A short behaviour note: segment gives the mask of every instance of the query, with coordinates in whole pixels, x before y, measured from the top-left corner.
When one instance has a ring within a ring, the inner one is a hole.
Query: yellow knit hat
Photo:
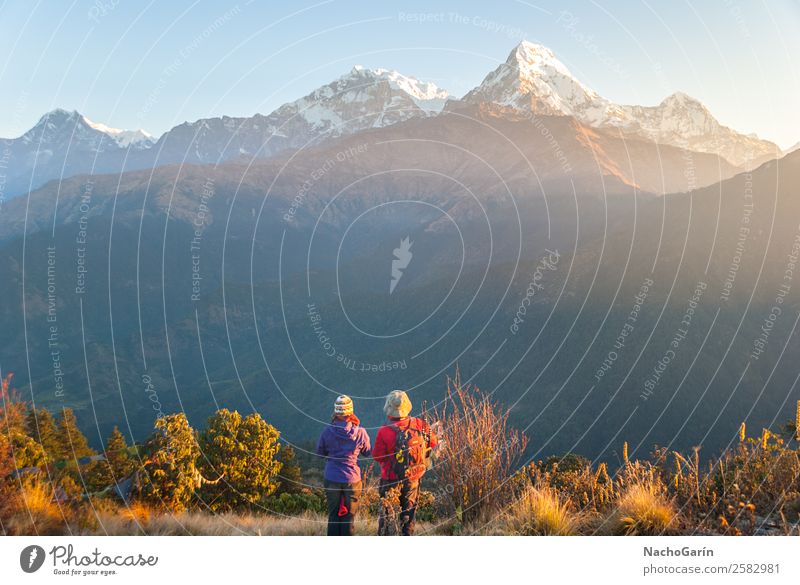
[[[336,400],[334,406],[334,414],[337,416],[348,416],[353,414],[354,410],[353,401],[349,396],[345,395],[340,395]]]

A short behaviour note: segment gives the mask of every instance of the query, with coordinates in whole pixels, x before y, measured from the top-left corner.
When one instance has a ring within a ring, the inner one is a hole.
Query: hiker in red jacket
[[[372,452],[373,458],[379,463],[381,470],[379,493],[382,499],[393,487],[400,486],[400,522],[403,535],[409,536],[413,533],[415,515],[419,494],[419,483],[426,470],[431,453],[437,444],[437,439],[426,422],[420,419],[409,416],[412,405],[406,393],[400,390],[395,390],[388,395],[384,407],[384,411],[388,418],[387,423],[379,429]],[[379,535],[385,535],[388,509],[382,509],[379,521]]]

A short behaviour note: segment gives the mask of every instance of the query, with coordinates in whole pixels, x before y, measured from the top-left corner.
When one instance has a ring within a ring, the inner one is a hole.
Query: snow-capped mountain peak
[[[512,50],[505,62],[488,74],[480,85],[468,93],[463,99],[472,103],[491,102],[532,114],[571,116],[592,127],[614,127],[631,134],[661,143],[719,155],[738,166],[751,166],[780,154],[780,149],[773,143],[739,133],[720,124],[703,104],[696,99],[682,92],[672,93],[656,106],[634,106],[615,104],[581,83],[555,55],[549,48],[524,40]]]
[[[101,141],[105,138],[105,148],[110,144],[125,148],[132,146],[136,148],[149,148],[154,142],[153,136],[142,130],[123,130],[110,127],[104,124],[94,122],[85,116],[74,110],[70,111],[60,108],[56,108],[42,116],[34,127],[24,134],[21,138],[24,142],[30,144],[34,143],[46,147],[53,144],[60,143],[69,144],[71,148],[80,148],[84,146],[89,149],[99,148]]]
[[[572,77],[572,75],[565,65],[556,58],[554,53],[548,48],[544,46],[526,41],[522,41],[511,53],[506,62],[507,65],[515,66],[519,69],[520,73],[528,77],[541,76],[545,76],[556,72],[565,76]]]
[[[431,82],[423,82],[415,78],[404,75],[394,70],[378,68],[372,69],[357,65],[347,74],[340,77],[332,83],[317,90],[296,103],[310,99],[330,100],[332,106],[336,106],[335,102],[350,103],[361,101],[369,101],[378,95],[384,99],[386,108],[394,106],[393,102],[405,101],[408,97],[420,109],[428,113],[439,113],[448,97],[448,93]]]
[[[128,130],[113,128],[101,123],[94,122],[85,116],[82,116],[83,120],[88,126],[113,138],[117,144],[122,147],[127,147],[134,144],[144,144],[151,145],[154,141],[154,137],[142,129],[132,130]]]
[[[661,105],[678,104],[682,105],[687,104],[698,105],[702,107],[702,103],[692,97],[681,91],[678,91],[666,97],[662,100]]]
[[[376,81],[380,80],[385,81],[395,90],[404,92],[410,96],[422,107],[428,111],[441,110],[441,106],[448,97],[448,93],[431,82],[423,82],[413,77],[409,77],[401,74],[397,71],[379,68],[375,69],[367,69],[357,64],[347,77],[354,76],[369,78]]]
[[[346,74],[300,99],[282,106],[266,117],[277,134],[287,134],[287,130],[303,121],[312,129],[311,134],[334,136],[351,133],[369,128],[383,127],[412,118],[434,115],[441,111],[448,96],[447,92],[428,82],[423,82],[388,69],[371,69],[356,65]],[[299,134],[309,136],[308,131]]]
[[[490,102],[543,115],[567,115],[579,118],[599,119],[606,116],[610,104],[575,78],[564,64],[558,60],[550,49],[524,40],[512,50],[505,62],[488,74],[482,83],[463,98],[467,102]]]

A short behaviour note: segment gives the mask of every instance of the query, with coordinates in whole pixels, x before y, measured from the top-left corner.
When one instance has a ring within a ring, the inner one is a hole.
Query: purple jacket
[[[317,444],[317,454],[326,458],[324,474],[324,479],[332,482],[352,484],[361,482],[361,472],[357,461],[359,455],[367,456],[371,455],[371,446],[369,437],[365,429],[348,421],[342,420],[337,418],[324,429]]]

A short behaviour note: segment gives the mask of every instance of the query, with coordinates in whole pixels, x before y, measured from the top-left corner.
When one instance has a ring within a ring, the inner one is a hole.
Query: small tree
[[[127,443],[124,436],[115,425],[107,441],[105,452],[105,456],[108,463],[115,478],[120,479],[127,477],[134,469],[136,464],[130,455]]]
[[[195,476],[197,471],[195,464],[200,453],[194,433],[184,413],[161,416],[156,420],[154,433],[148,441],[146,447],[150,455],[145,462],[142,483],[142,497],[154,504],[165,507],[173,511],[182,511],[186,509],[194,493],[197,481]]]
[[[199,442],[203,456],[199,466],[206,477],[212,475],[221,481],[204,482],[200,495],[207,506],[214,511],[226,511],[249,506],[272,494],[278,486],[277,477],[282,468],[277,456],[280,449],[279,432],[254,412],[243,419],[238,412],[221,409],[209,418],[207,429],[201,434]]]
[[[57,436],[58,444],[58,458],[70,461],[74,461],[81,457],[90,456],[95,454],[94,450],[89,447],[87,439],[78,427],[77,420],[71,408],[63,407],[58,426]]]
[[[131,459],[126,441],[119,429],[115,426],[106,443],[106,447],[104,451],[105,460],[92,462],[88,467],[86,474],[88,484],[93,491],[100,491],[113,484],[120,481],[129,475],[135,469],[135,462]]]
[[[447,396],[441,408],[434,412],[435,421],[433,427],[438,430],[444,453],[436,459],[435,468],[440,484],[438,491],[448,504],[449,512],[463,522],[467,523],[479,517],[483,511],[504,505],[511,498],[507,483],[512,477],[517,460],[524,450],[527,442],[525,435],[511,428],[508,422],[509,410],[502,410],[476,387],[461,384],[460,375],[457,371],[455,377],[447,380]]]
[[[55,420],[48,410],[44,408],[31,408],[28,413],[26,419],[26,425],[29,435],[37,441],[43,448],[51,462],[55,462],[61,450],[58,431]]]

